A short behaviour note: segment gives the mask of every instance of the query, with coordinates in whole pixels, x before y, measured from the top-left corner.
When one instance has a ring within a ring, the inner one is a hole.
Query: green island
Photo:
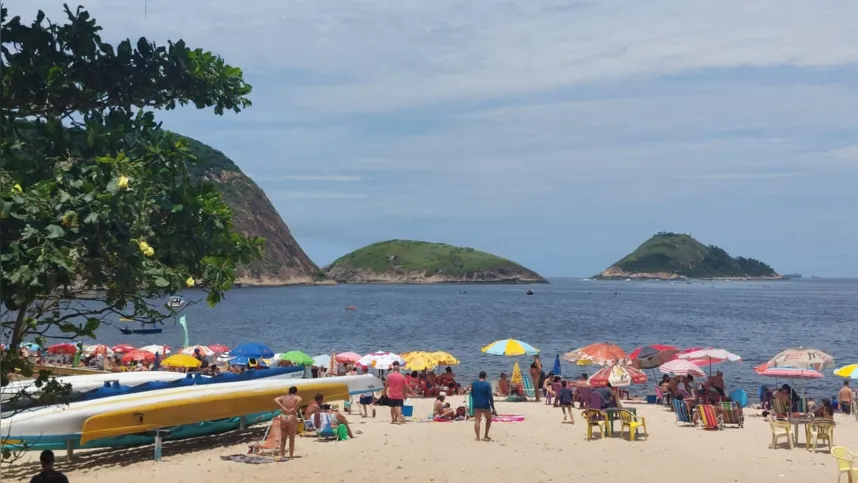
[[[344,255],[323,269],[329,277],[341,283],[548,283],[544,278],[535,272],[507,259],[471,248],[453,246],[448,244],[406,240],[389,240],[372,244]]]
[[[621,259],[595,277],[599,279],[682,279],[686,278],[707,279],[778,279],[782,278],[772,267],[756,259],[730,256],[725,250],[714,245],[705,245],[687,234],[660,232],[641,244],[635,251]]]

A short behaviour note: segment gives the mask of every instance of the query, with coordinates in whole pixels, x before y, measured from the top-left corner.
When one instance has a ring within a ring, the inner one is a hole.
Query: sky
[[[368,243],[394,238],[426,240],[474,247],[510,258],[547,276],[587,276],[599,272],[660,230],[686,233],[734,254],[762,259],[779,271],[829,277],[858,275],[858,114],[858,3],[784,0],[652,0],[645,2],[590,0],[255,0],[247,2],[212,0],[93,0],[82,3],[104,28],[105,41],[144,36],[159,43],[182,38],[193,48],[202,46],[242,69],[253,88],[251,109],[221,117],[191,108],[159,114],[166,127],[221,149],[263,188],[303,248],[319,266]],[[40,7],[54,20],[63,19],[60,0],[4,0],[11,13],[31,20]]]

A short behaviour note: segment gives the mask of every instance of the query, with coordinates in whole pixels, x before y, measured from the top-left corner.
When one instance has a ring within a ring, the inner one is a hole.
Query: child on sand
[[[574,396],[572,390],[567,387],[567,381],[561,381],[561,389],[557,395],[557,399],[563,413],[563,420],[567,421],[567,413],[571,424],[574,424],[573,407],[573,402]]]

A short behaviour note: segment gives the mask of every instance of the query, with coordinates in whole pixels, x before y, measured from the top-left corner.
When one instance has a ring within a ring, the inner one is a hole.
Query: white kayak
[[[0,431],[9,442],[66,439],[71,440],[80,437],[84,424],[89,418],[102,414],[155,404],[162,406],[169,405],[176,407],[194,399],[217,395],[222,397],[228,405],[228,395],[243,396],[257,392],[280,390],[284,395],[290,386],[313,388],[329,386],[347,387],[349,395],[374,392],[382,389],[383,383],[377,377],[370,375],[362,375],[311,379],[279,379],[267,378],[247,381],[206,385],[197,385],[148,391],[62,405],[51,406],[20,413],[0,421]]]

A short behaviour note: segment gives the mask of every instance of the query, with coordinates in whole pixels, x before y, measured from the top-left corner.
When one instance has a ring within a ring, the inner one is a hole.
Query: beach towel
[[[492,416],[492,422],[520,422],[525,420],[524,415],[509,415],[504,414],[504,415]]]
[[[233,454],[235,455],[221,456],[220,460],[238,462],[249,464],[261,464],[272,463],[276,461],[271,457],[256,456],[252,455],[242,454]]]
[[[513,395],[508,397],[503,401],[505,402],[527,402],[526,398],[522,396]]]
[[[348,429],[345,425],[341,424],[340,424],[336,427],[336,431],[337,441],[344,441],[349,439],[348,433]]]

